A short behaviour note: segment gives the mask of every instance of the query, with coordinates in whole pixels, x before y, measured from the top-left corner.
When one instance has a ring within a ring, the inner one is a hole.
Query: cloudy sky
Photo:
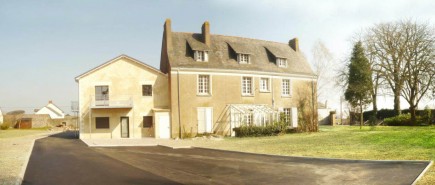
[[[239,36],[286,43],[294,37],[299,37],[301,49],[310,60],[311,49],[316,41],[321,40],[334,55],[339,62],[349,54],[351,47],[351,38],[358,31],[374,24],[411,18],[418,21],[432,24],[435,20],[435,0],[392,0],[388,1],[370,0],[345,0],[329,1],[299,0],[295,1],[243,0],[204,1],[196,0],[161,1],[129,0],[118,1],[104,0],[76,0],[72,1],[56,0],[25,1],[19,0],[0,0],[0,108],[4,111],[22,109],[30,113],[34,109],[45,105],[51,99],[67,113],[70,109],[70,102],[78,99],[78,89],[74,78],[85,71],[121,54],[126,54],[155,67],[159,67],[163,23],[166,18],[171,18],[173,30],[183,32],[200,32],[201,25],[206,19],[210,22],[212,34]]]

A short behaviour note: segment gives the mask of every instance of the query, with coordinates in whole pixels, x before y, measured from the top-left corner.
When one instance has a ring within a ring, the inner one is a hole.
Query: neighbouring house
[[[47,105],[36,111],[35,114],[39,115],[42,114],[47,114],[49,115],[51,119],[63,119],[65,116],[64,112],[50,100]]]
[[[267,125],[283,116],[290,127],[298,127],[298,122],[297,108],[299,99],[313,96],[312,86],[315,82],[315,75],[308,63],[299,50],[298,39],[294,38],[287,43],[283,43],[238,37],[211,34],[209,22],[203,23],[201,33],[172,32],[171,22],[168,18],[164,25],[160,66],[159,70],[130,57],[122,55],[82,74],[75,78],[79,85],[79,100],[80,138],[140,138],[144,137],[167,138],[175,138],[210,133],[230,136],[234,135],[233,128],[243,125]]]

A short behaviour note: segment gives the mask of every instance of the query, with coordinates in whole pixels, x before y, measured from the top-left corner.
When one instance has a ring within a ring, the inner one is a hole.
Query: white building
[[[0,108],[0,124],[3,123],[3,114]]]
[[[46,106],[38,110],[35,114],[47,114],[49,115],[51,119],[63,119],[65,116],[64,112],[59,108],[50,100]]]

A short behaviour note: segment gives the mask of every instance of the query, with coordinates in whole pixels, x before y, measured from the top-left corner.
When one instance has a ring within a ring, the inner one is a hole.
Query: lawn
[[[360,131],[360,127],[338,126],[334,127],[328,126],[322,126],[319,133],[300,133],[271,137],[245,138],[228,138],[220,142],[208,142],[203,144],[203,146],[212,147],[220,149],[270,154],[297,156],[325,157],[330,158],[356,159],[379,160],[430,160],[435,161],[435,126],[423,127],[386,127],[382,126],[374,127],[363,127]],[[432,166],[418,184],[435,184],[435,166]]]

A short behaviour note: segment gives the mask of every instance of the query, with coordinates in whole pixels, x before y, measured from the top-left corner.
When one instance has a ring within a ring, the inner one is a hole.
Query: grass
[[[46,133],[47,132],[47,128],[43,128],[25,129],[14,129],[10,128],[6,130],[0,130],[0,139],[11,138],[21,137],[33,135],[42,133]]]
[[[287,134],[282,136],[241,138],[228,138],[220,142],[204,143],[203,146],[212,147],[222,149],[269,154],[319,157],[353,159],[380,160],[430,160],[435,161],[435,126],[421,127],[386,127],[382,126],[374,127],[363,127],[360,131],[359,127],[339,126],[334,127],[328,126],[322,126],[319,133],[305,133]],[[435,184],[435,166],[432,166],[418,184],[422,185],[429,184]]]

